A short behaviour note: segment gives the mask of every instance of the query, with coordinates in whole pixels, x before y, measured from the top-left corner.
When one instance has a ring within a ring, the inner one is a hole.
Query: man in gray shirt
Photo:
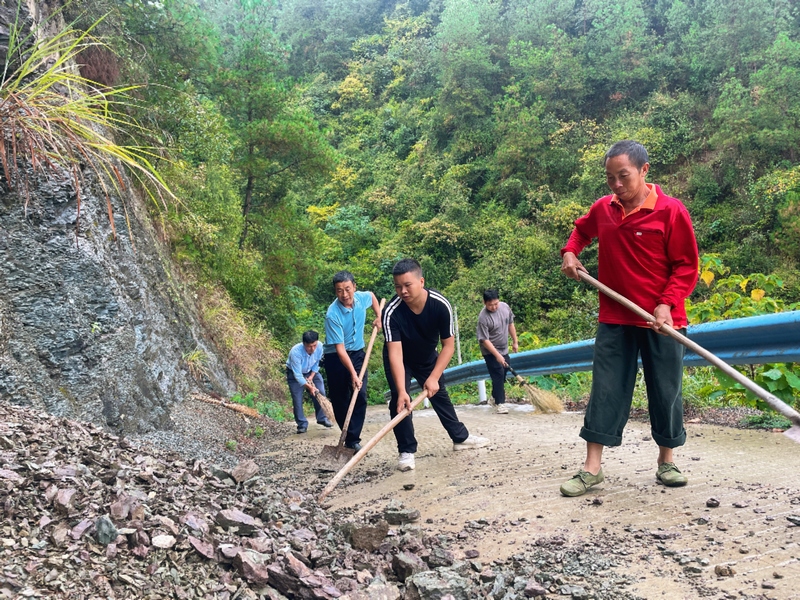
[[[514,315],[507,303],[500,302],[498,291],[494,289],[488,289],[483,293],[484,307],[479,314],[476,333],[492,382],[492,394],[495,404],[495,409],[498,414],[507,414],[508,410],[505,404],[505,394],[504,385],[509,364],[508,347],[508,337],[511,336],[513,353],[518,351],[518,340],[514,322]]]

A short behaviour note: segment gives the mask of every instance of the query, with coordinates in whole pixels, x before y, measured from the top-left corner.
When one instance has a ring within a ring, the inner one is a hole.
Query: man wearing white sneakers
[[[477,323],[476,332],[482,354],[492,381],[492,395],[495,405],[495,413],[500,414],[508,414],[508,409],[505,405],[505,391],[504,384],[510,362],[508,354],[508,336],[512,337],[512,349],[515,354],[518,350],[518,340],[514,322],[514,315],[507,303],[500,302],[498,291],[494,289],[486,289],[483,294],[484,306],[479,315]]]
[[[383,351],[384,368],[391,393],[390,414],[393,419],[401,410],[411,407],[411,398],[407,392],[412,375],[423,388],[443,426],[454,443],[454,450],[478,448],[488,445],[488,439],[470,434],[464,424],[460,422],[444,385],[443,373],[454,353],[454,329],[452,308],[445,297],[435,290],[425,288],[421,267],[415,259],[403,259],[395,265],[392,272],[397,295],[387,304],[382,314],[385,343]],[[414,454],[417,450],[417,441],[414,434],[412,415],[410,414],[394,428],[399,454],[398,470],[407,471],[415,468]],[[435,350],[440,339],[442,344],[441,354]]]

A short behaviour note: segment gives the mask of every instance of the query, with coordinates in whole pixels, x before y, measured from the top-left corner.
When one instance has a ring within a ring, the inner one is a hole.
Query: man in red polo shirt
[[[564,496],[578,496],[604,480],[601,464],[603,447],[621,445],[623,430],[628,418],[637,371],[637,359],[641,356],[647,391],[652,436],[659,448],[656,479],[667,486],[684,486],[688,480],[673,463],[673,449],[685,443],[682,396],[683,346],[659,331],[664,323],[680,330],[688,325],[684,303],[693,290],[698,278],[698,250],[689,214],[681,201],[665,195],[657,185],[644,182],[649,169],[647,151],[641,144],[626,139],[613,145],[604,157],[607,183],[613,194],[597,200],[586,214],[575,221],[575,228],[562,251],[562,273],[580,281],[579,270],[586,270],[576,256],[595,238],[599,239],[598,279],[655,316],[655,322],[646,322],[612,299],[600,293],[600,312],[594,351],[592,390],[580,435],[587,443],[586,459],[582,469],[560,487]]]

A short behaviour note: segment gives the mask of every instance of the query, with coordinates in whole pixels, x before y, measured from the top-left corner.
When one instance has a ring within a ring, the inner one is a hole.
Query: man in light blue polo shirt
[[[306,433],[308,426],[308,422],[304,414],[303,405],[303,392],[308,391],[315,409],[317,423],[329,428],[333,425],[325,415],[314,394],[318,391],[324,395],[325,391],[323,381],[319,371],[320,360],[323,354],[322,346],[318,341],[318,332],[310,330],[303,334],[301,343],[296,344],[290,351],[286,364],[286,369],[287,380],[293,402],[293,411],[298,434]]]
[[[366,411],[367,371],[362,381],[359,375],[365,357],[364,329],[367,309],[371,306],[375,314],[374,327],[380,328],[381,315],[379,302],[373,292],[357,292],[353,274],[347,271],[340,271],[334,275],[333,282],[336,299],[328,308],[325,320],[325,366],[329,389],[329,395],[338,425],[343,427],[353,390],[359,390],[345,439],[345,446],[356,450],[360,449],[360,437]]]

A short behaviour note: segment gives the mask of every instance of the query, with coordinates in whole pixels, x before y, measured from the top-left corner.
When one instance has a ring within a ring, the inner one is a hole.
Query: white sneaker
[[[495,409],[495,413],[498,414],[508,414],[508,409],[505,404],[496,404]]]
[[[490,440],[486,438],[474,435],[470,435],[467,439],[460,443],[453,443],[453,450],[462,450],[479,448],[487,446],[489,444]]]
[[[415,457],[413,453],[400,453],[399,458],[398,466],[398,470],[404,472],[409,471],[415,469]]]

